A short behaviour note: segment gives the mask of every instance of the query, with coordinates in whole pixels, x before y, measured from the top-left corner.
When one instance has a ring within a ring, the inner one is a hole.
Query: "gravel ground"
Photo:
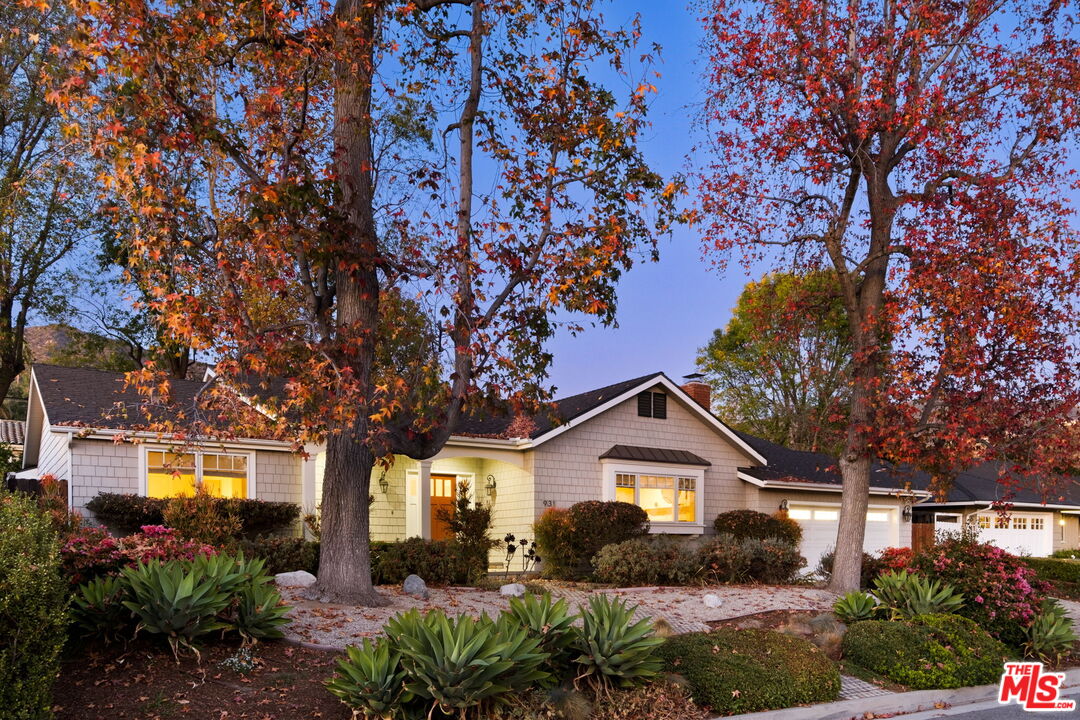
[[[571,605],[580,606],[586,603],[590,594],[601,592],[618,596],[638,607],[637,615],[664,619],[676,633],[707,629],[707,623],[773,610],[829,610],[836,596],[824,590],[799,586],[726,586],[699,588],[631,588],[592,591],[555,586],[551,588],[553,595],[566,598]],[[343,647],[380,634],[382,625],[395,614],[415,607],[422,611],[440,609],[449,614],[494,615],[508,606],[508,600],[495,591],[466,588],[429,588],[430,597],[425,601],[402,594],[399,586],[384,586],[379,590],[392,601],[388,607],[372,608],[317,603],[302,598],[299,588],[282,588],[283,598],[294,607],[290,614],[294,621],[285,630],[290,639],[333,647]],[[709,607],[703,602],[706,594],[713,594],[720,599],[719,607]]]

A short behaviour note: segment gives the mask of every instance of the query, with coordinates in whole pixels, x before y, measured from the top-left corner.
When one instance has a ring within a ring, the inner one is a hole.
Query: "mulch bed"
[[[219,663],[236,652],[236,646],[204,647],[200,664],[191,653],[183,654],[178,665],[169,650],[145,643],[112,652],[96,652],[71,657],[62,667],[54,693],[55,711],[57,720],[144,719],[196,718],[210,720],[281,720],[302,719],[347,720],[352,712],[321,685],[332,673],[339,653],[310,649],[283,642],[269,642],[254,646],[255,668],[245,675],[221,667]]]

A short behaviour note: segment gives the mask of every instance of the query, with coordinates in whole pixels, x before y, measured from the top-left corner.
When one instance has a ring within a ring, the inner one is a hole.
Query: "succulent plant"
[[[102,576],[81,584],[74,594],[70,610],[72,620],[78,631],[84,636],[100,639],[109,644],[127,636],[134,622],[132,612],[122,604],[129,594],[129,586],[123,577]]]
[[[405,686],[406,674],[400,663],[400,654],[391,648],[391,642],[386,637],[373,642],[365,638],[360,646],[347,646],[345,657],[339,658],[337,672],[326,684],[327,689],[359,715],[387,720],[403,720],[424,716],[424,710],[415,703],[413,693]]]
[[[836,600],[833,606],[833,611],[841,621],[848,624],[871,619],[877,610],[878,604],[874,596],[864,592],[854,591],[848,593]]]
[[[579,677],[586,680],[599,690],[606,690],[612,687],[631,687],[647,681],[658,674],[663,661],[652,651],[665,640],[655,636],[652,621],[646,618],[633,623],[634,607],[628,607],[622,600],[601,595],[593,595],[582,615],[583,626],[575,629],[574,657],[573,662],[579,666]]]

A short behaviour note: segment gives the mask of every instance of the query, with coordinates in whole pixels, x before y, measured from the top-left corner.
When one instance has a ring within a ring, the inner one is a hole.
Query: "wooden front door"
[[[431,494],[430,498],[431,528],[432,540],[445,540],[452,539],[453,535],[446,521],[439,517],[445,513],[439,511],[443,508],[452,518],[454,511],[457,488],[455,475],[443,475],[431,474]]]

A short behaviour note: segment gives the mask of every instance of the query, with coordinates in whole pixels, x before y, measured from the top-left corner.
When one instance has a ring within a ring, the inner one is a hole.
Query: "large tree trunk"
[[[6,327],[0,327],[0,404],[6,399],[12,385],[19,374],[25,370],[24,349],[24,324],[20,322],[11,327],[10,321]]]
[[[849,426],[844,451],[839,461],[842,484],[841,510],[829,589],[839,594],[858,589],[860,585],[862,558],[869,493],[872,458],[868,452],[863,423],[870,413],[869,393],[856,387],[853,393],[851,408],[852,421]],[[855,417],[860,415],[864,420],[856,422]]]

